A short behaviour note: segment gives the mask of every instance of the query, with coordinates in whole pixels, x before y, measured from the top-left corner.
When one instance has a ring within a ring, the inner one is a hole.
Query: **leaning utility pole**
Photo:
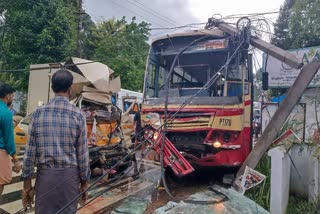
[[[240,189],[240,180],[244,172],[246,166],[253,168],[255,168],[258,163],[262,157],[267,151],[270,147],[284,123],[296,104],[297,104],[304,91],[307,87],[317,72],[320,68],[320,62],[315,62],[308,64],[304,66],[294,55],[287,51],[281,49],[258,38],[250,36],[250,44],[255,47],[259,49],[294,68],[299,69],[303,66],[302,70],[289,90],[288,94],[281,104],[277,110],[259,139],[258,140],[254,148],[249,155],[238,172],[236,178],[233,185],[236,189]],[[212,26],[217,27],[221,30],[229,34],[234,35],[238,34],[239,30],[219,20],[213,18],[208,21]]]

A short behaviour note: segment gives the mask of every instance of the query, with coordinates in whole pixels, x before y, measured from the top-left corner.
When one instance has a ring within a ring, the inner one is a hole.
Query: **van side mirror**
[[[262,72],[262,89],[264,90],[268,90],[268,72]]]

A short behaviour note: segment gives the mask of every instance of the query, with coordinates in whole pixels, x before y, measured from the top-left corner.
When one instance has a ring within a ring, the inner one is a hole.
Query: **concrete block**
[[[320,192],[320,168],[319,159],[315,157],[312,157],[312,168],[313,170],[311,172],[309,186],[308,198],[309,202],[316,202],[319,200]]]
[[[318,146],[303,144],[305,145],[293,145],[290,151],[292,161],[291,168],[290,189],[290,193],[307,199],[311,202],[315,202],[320,194],[320,168],[319,159],[316,157],[314,157],[314,153]]]
[[[271,158],[271,183],[270,206],[270,212],[276,214],[285,214],[287,207],[289,198],[290,178],[290,161],[289,156],[285,148],[281,146],[269,150],[268,154]]]

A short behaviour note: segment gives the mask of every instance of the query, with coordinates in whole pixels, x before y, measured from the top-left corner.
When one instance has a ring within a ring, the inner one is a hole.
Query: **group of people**
[[[51,86],[55,96],[48,104],[40,107],[33,113],[31,123],[29,127],[28,140],[22,164],[16,156],[16,150],[14,141],[13,124],[12,114],[9,107],[12,103],[15,94],[15,90],[11,86],[4,84],[0,85],[0,197],[1,197],[4,187],[12,181],[12,170],[18,174],[22,169],[21,179],[24,181],[22,195],[22,204],[25,209],[32,206],[35,194],[35,213],[55,213],[62,209],[64,213],[76,213],[78,202],[83,205],[87,199],[87,191],[90,174],[89,157],[86,128],[86,120],[85,116],[80,109],[69,103],[69,98],[71,94],[73,81],[73,77],[71,73],[65,69],[61,69],[52,76],[51,82]],[[35,177],[36,181],[35,186],[33,188],[31,180]],[[35,167],[37,167],[37,173],[33,172]],[[71,205],[67,203],[74,201]]]

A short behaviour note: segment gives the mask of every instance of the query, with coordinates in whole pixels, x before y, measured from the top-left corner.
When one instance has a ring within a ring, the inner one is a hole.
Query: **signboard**
[[[286,144],[286,143],[291,145],[292,144],[295,142],[297,142],[301,143],[303,141],[290,129],[287,130],[283,133],[275,140],[274,140],[272,144],[279,144],[280,142],[284,144]]]
[[[264,63],[266,70],[269,74],[269,88],[286,88],[291,86],[297,77],[301,70],[295,69],[269,55],[267,57],[264,53]],[[316,46],[318,47],[304,48],[305,49],[288,50],[292,53],[300,60],[305,64],[310,63],[314,61],[320,61],[320,46]],[[320,73],[318,72],[308,87],[315,87],[320,86]]]
[[[204,50],[223,49],[228,47],[228,40],[222,39],[218,39],[220,40],[209,40],[202,42],[199,43],[189,48],[189,50],[201,51]]]
[[[255,170],[247,166],[246,165],[245,171],[241,179],[241,194],[244,194],[246,190],[247,190],[255,186],[256,186],[262,182],[266,177],[266,176]]]

